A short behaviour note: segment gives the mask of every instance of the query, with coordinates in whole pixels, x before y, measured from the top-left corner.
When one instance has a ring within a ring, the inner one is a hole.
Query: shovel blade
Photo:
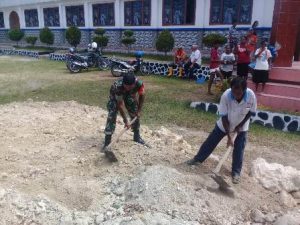
[[[227,196],[234,197],[235,195],[234,191],[231,185],[228,184],[224,178],[220,175],[216,173],[213,173],[211,177],[212,177],[212,178],[219,186],[219,190],[223,193],[227,195]]]
[[[107,159],[111,162],[117,162],[118,160],[114,153],[112,151],[108,150],[104,151],[104,153]]]

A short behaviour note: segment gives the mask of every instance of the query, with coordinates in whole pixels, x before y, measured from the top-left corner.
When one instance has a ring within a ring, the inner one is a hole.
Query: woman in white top
[[[257,92],[259,83],[262,83],[262,92],[263,92],[265,87],[265,83],[268,82],[270,62],[271,56],[272,58],[271,52],[267,49],[267,45],[266,41],[262,41],[261,43],[261,47],[260,48],[256,50],[255,54],[256,64],[254,68],[253,81],[255,83]]]

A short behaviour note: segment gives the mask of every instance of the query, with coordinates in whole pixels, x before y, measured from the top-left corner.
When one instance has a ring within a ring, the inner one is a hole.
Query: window
[[[231,24],[235,21],[240,24],[249,24],[251,23],[253,0],[211,0],[210,15],[210,24]]]
[[[37,27],[39,26],[38,15],[37,9],[30,9],[28,10],[24,10],[25,17],[25,21],[26,27]]]
[[[58,27],[60,26],[59,9],[58,7],[53,7],[55,8],[45,8],[43,9],[44,19],[44,25],[48,27]]]
[[[195,23],[195,15],[196,1],[194,0],[164,0],[163,3],[163,15],[162,22],[163,20],[163,25],[194,25]]]
[[[4,19],[3,12],[0,12],[0,28],[4,28]]]
[[[113,26],[115,25],[114,16],[114,3],[108,3],[106,4],[94,4],[93,7],[93,25],[96,26]]]
[[[81,6],[66,6],[66,16],[67,26],[74,26],[83,27],[85,26],[84,13],[84,9],[83,5],[79,5]]]
[[[135,1],[125,2],[124,11],[124,16],[125,26],[146,26],[150,25],[151,17],[151,0],[138,0],[140,1]]]

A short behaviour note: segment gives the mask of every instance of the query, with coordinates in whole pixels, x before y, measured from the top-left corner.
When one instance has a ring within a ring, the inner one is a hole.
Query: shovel
[[[223,164],[227,160],[230,153],[233,148],[232,146],[229,146],[226,151],[225,153],[219,162],[216,168],[212,171],[213,173],[211,176],[215,182],[219,185],[219,190],[224,193],[230,196],[234,197],[234,192],[232,188],[226,181],[219,173]],[[233,143],[236,137],[236,134],[234,134],[233,139]]]
[[[114,153],[113,152],[112,150],[111,152],[111,147],[116,143],[117,143],[121,136],[128,130],[130,129],[126,127],[117,135],[117,136],[108,146],[104,148],[104,151],[103,149],[105,155],[109,160],[109,161],[113,162],[117,162],[118,160]],[[136,117],[132,119],[129,124],[131,126],[137,119],[137,117]]]

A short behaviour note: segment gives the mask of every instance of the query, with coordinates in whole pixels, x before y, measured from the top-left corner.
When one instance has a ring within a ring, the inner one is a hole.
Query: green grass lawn
[[[109,71],[104,72],[100,72],[96,70],[85,72],[78,74],[70,74],[67,70],[64,63],[39,59],[41,60],[21,61],[25,58],[18,57],[4,58],[0,58],[0,104],[4,104],[16,101],[24,101],[30,98],[36,101],[51,101],[49,102],[74,100],[84,104],[98,106],[105,108],[108,98],[109,89],[115,78],[111,76]],[[146,76],[140,78],[145,82],[147,92],[145,105],[142,119],[143,123],[152,127],[164,125],[165,126],[181,126],[193,129],[200,129],[209,132],[214,126],[217,116],[213,114],[198,111],[189,107],[190,101],[214,101],[214,97],[206,96],[206,85],[198,85],[190,81],[184,81],[157,76]],[[253,124],[251,127],[250,140],[263,144],[285,148],[289,146],[299,146],[300,142],[299,133],[287,133]]]

